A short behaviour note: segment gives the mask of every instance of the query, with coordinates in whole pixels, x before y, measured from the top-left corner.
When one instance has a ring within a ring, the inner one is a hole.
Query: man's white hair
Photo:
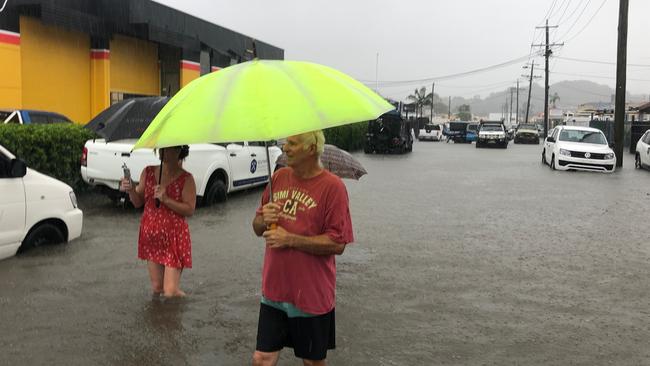
[[[325,140],[324,134],[322,130],[318,130],[310,132],[304,133],[299,136],[303,144],[306,151],[310,146],[315,145],[316,149],[317,156],[320,158],[324,150]]]

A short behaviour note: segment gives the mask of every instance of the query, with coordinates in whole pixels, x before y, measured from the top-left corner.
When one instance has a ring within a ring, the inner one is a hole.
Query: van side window
[[[11,165],[10,160],[2,153],[0,153],[0,179],[9,177],[9,172]]]
[[[7,121],[4,123],[11,124],[20,124],[20,120],[17,111],[14,111],[7,117],[2,118],[3,121]]]
[[[30,113],[30,119],[32,124],[48,124],[49,122],[48,117],[46,114],[38,113]]]

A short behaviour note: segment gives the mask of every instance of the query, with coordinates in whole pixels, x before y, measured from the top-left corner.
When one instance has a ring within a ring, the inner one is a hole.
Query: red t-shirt
[[[341,244],[346,244],[354,241],[346,187],[340,178],[326,170],[314,178],[302,179],[296,176],[291,168],[282,168],[273,175],[273,192],[274,200],[281,208],[278,225],[292,233],[304,236],[315,236],[325,234],[334,241]],[[262,292],[264,297],[272,301],[291,303],[299,309],[307,313],[318,315],[327,313],[334,308],[335,300],[336,270],[335,255],[314,255],[295,249],[272,249],[266,247],[262,276]],[[261,215],[263,205],[269,202],[268,185],[256,214]]]

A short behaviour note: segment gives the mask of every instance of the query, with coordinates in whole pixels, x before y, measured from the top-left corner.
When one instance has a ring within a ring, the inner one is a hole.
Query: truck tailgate
[[[146,166],[159,164],[159,160],[151,149],[140,149],[133,152],[130,151],[137,140],[124,140],[107,143],[102,139],[98,139],[94,141],[88,141],[85,146],[87,149],[87,163],[85,175],[88,183],[93,184],[102,184],[114,189],[119,189],[119,182],[123,175],[122,164],[126,164],[130,169],[132,178],[134,182],[138,182],[142,171]]]

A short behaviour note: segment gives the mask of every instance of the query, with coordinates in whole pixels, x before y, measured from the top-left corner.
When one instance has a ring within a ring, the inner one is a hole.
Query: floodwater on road
[[[650,172],[634,170],[632,157],[626,154],[625,168],[614,174],[551,171],[540,163],[541,146],[510,144],[508,149],[477,149],[472,145],[418,142],[410,155],[355,155],[370,173],[359,181],[347,181],[356,241],[338,258],[337,315],[337,349],[327,354],[330,365],[633,365],[650,364],[650,239]],[[261,195],[261,188],[231,195],[227,203],[199,209],[190,220],[194,268],[184,271],[181,285],[189,296],[184,299],[165,301],[151,298],[146,265],[136,258],[140,211],[113,207],[106,198],[90,193],[79,197],[85,215],[82,238],[67,244],[40,248],[0,262],[0,365],[248,365],[255,346],[260,295],[263,242],[253,234],[250,224]],[[297,364],[289,348],[282,353],[281,364]]]

